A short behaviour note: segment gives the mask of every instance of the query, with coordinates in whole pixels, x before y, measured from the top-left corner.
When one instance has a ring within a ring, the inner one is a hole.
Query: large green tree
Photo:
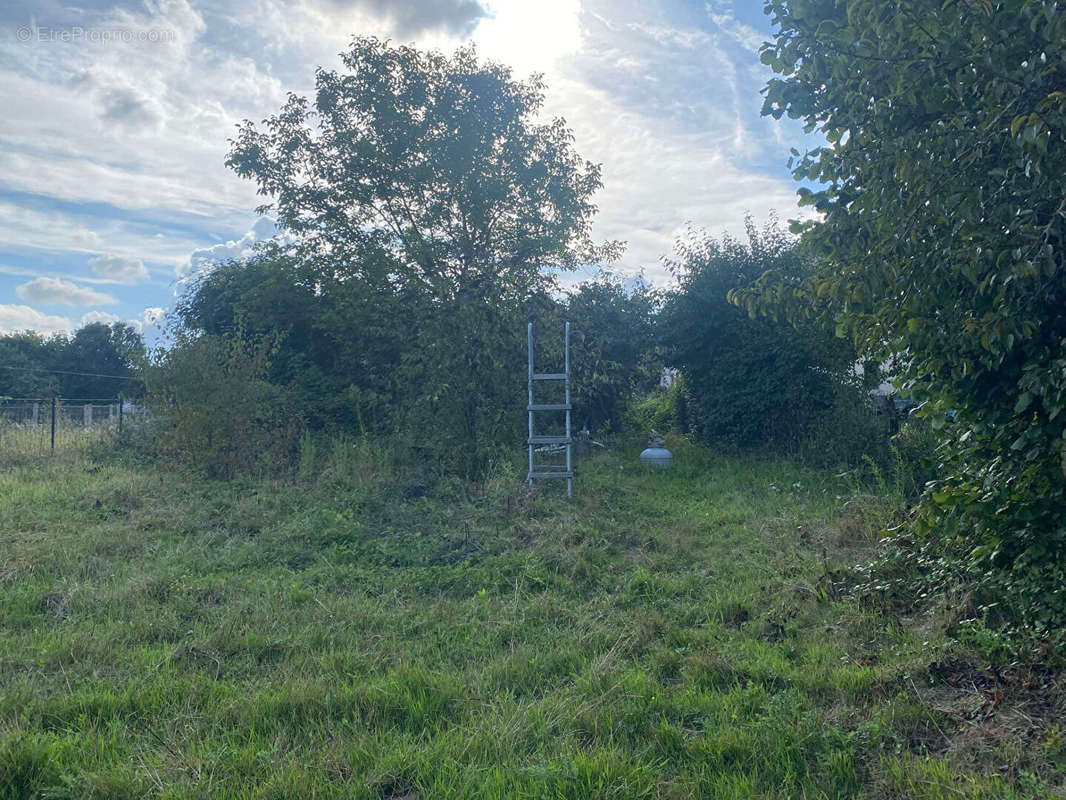
[[[1066,224],[1066,15],[1053,0],[770,0],[766,7],[778,29],[775,41],[764,48],[762,59],[781,75],[768,84],[764,113],[800,119],[828,143],[799,157],[795,175],[813,186],[800,192],[819,217],[806,226],[805,240],[822,261],[819,274],[799,287],[771,286],[738,299],[756,305],[791,304],[794,312],[829,316],[868,353],[897,357],[910,392],[931,401],[926,410],[942,425],[944,410],[955,409],[957,422],[945,427],[955,452],[950,467],[928,496],[922,527],[959,544],[977,568],[989,565],[1061,569],[1066,543],[1064,448],[1066,389],[1066,283],[1063,266]],[[1056,601],[1066,610],[1060,581]]]
[[[59,376],[51,371],[58,367],[61,353],[67,342],[66,336],[57,333],[48,338],[36,332],[25,331],[0,336],[0,396],[20,398],[45,398],[59,393]]]
[[[140,394],[143,388],[137,377],[138,365],[145,352],[142,336],[133,328],[120,322],[110,323],[91,323],[77,330],[61,350],[58,362],[60,370],[59,380],[63,396],[73,398],[99,399]]]
[[[292,95],[282,111],[259,127],[248,121],[241,126],[227,162],[239,174],[256,180],[259,192],[272,200],[260,209],[276,213],[280,224],[335,267],[353,267],[361,280],[430,293],[436,299],[485,299],[501,293],[522,296],[551,283],[551,269],[592,262],[607,253],[593,245],[588,232],[595,209],[590,197],[601,186],[599,167],[581,158],[572,147],[572,134],[562,119],[537,122],[544,98],[542,80],[517,81],[506,66],[479,61],[472,46],[450,55],[390,44],[374,38],[356,38],[342,59],[347,71],[317,70],[315,102]]]
[[[522,434],[526,320],[545,321],[556,313],[557,272],[610,257],[618,246],[591,241],[592,195],[600,186],[600,168],[579,157],[563,120],[540,121],[544,87],[539,79],[517,81],[505,66],[480,61],[469,47],[450,56],[358,37],[343,56],[344,71],[318,70],[314,101],[292,96],[279,114],[258,125],[246,121],[239,129],[227,162],[238,174],[253,179],[267,201],[260,210],[276,215],[289,243],[247,261],[227,265],[201,280],[178,311],[187,330],[247,337],[281,333],[269,370],[270,380],[295,384],[310,403],[308,418],[403,434],[429,456],[471,473],[486,465],[497,447],[514,445]]]

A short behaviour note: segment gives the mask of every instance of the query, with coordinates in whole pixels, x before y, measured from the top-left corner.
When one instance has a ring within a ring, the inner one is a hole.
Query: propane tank
[[[672,464],[672,455],[670,451],[664,447],[665,443],[663,438],[652,429],[647,445],[646,449],[641,452],[640,457],[640,462],[647,467],[654,469],[668,469]]]

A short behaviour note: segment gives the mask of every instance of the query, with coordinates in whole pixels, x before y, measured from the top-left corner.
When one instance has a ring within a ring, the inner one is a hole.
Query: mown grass
[[[627,451],[585,461],[573,502],[553,492],[529,493],[506,464],[483,486],[423,480],[394,468],[388,457],[367,443],[339,442],[326,454],[307,444],[294,482],[249,478],[222,484],[106,459],[80,465],[19,461],[0,474],[0,798],[316,798],[973,797],[1046,797],[1060,788],[1055,734],[1024,750],[1013,740],[963,751],[956,744],[970,717],[957,709],[973,695],[931,682],[929,665],[951,658],[954,645],[942,634],[865,610],[842,593],[841,566],[868,552],[890,507],[857,494],[847,479],[778,462],[745,462],[673,442],[678,467],[667,473],[644,473]]]

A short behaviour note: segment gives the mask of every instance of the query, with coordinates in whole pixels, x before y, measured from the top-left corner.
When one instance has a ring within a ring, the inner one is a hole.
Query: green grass
[[[12,424],[0,416],[0,468],[17,465],[21,461],[36,465],[41,458],[52,454],[52,432],[47,418],[37,426]],[[88,453],[91,449],[114,439],[116,432],[113,424],[99,423],[90,426],[76,425],[65,415],[57,421],[55,432],[55,446],[57,454],[66,461],[75,460]]]
[[[963,751],[967,693],[929,685],[928,664],[947,658],[953,645],[940,633],[881,616],[841,596],[841,567],[870,552],[886,505],[862,498],[841,478],[779,462],[744,462],[675,443],[676,469],[659,475],[635,468],[633,453],[603,455],[584,463],[572,502],[551,491],[531,495],[506,464],[483,486],[426,482],[396,470],[385,455],[366,443],[337,443],[325,454],[306,441],[295,482],[245,479],[223,484],[111,461],[18,463],[0,474],[0,798],[594,798],[1046,797],[1062,782],[1052,763],[1062,731],[1027,751],[1008,741]]]

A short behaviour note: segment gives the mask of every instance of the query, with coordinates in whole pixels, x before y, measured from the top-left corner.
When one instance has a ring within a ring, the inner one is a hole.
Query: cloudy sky
[[[507,63],[520,75],[543,72],[549,84],[547,114],[565,116],[583,156],[603,164],[604,187],[598,196],[597,236],[628,242],[616,270],[666,282],[660,259],[690,222],[715,233],[740,231],[746,211],[762,221],[773,208],[784,218],[796,215],[795,188],[786,168],[789,148],[806,144],[797,126],[759,117],[761,88],[769,75],[758,59],[758,47],[771,30],[757,0],[169,0],[39,0],[0,8],[0,329],[72,330],[87,321],[123,319],[149,330],[188,276],[213,259],[238,254],[274,230],[269,220],[256,218],[254,188],[223,167],[228,139],[241,119],[259,120],[279,110],[288,91],[310,94],[315,66],[340,67],[337,55],[354,34],[370,34],[447,50],[472,39],[483,56]]]

